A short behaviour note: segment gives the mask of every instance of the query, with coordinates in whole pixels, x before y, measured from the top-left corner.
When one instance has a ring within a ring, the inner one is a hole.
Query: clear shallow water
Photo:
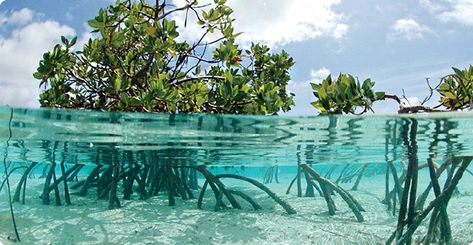
[[[126,113],[110,113],[68,110],[26,109],[0,107],[0,151],[5,160],[13,197],[20,186],[22,176],[29,167],[35,166],[28,175],[27,192],[19,196],[20,203],[26,200],[26,205],[15,204],[22,232],[32,241],[43,242],[54,238],[46,236],[42,240],[28,230],[39,231],[37,220],[50,220],[59,227],[70,221],[54,216],[46,216],[36,205],[44,203],[44,186],[48,185],[49,205],[57,204],[53,182],[58,181],[57,191],[62,205],[65,201],[65,188],[60,180],[66,170],[76,177],[67,180],[72,195],[72,209],[79,213],[89,212],[74,205],[78,202],[85,207],[97,208],[96,200],[105,189],[102,199],[108,199],[114,166],[120,166],[118,172],[127,174],[118,180],[119,200],[130,199],[135,202],[155,196],[167,199],[169,184],[163,174],[170,171],[184,180],[182,168],[169,168],[183,166],[205,166],[213,174],[236,174],[258,180],[268,185],[270,189],[301,212],[314,205],[319,215],[326,208],[323,197],[315,190],[314,198],[298,199],[297,171],[300,164],[310,164],[316,172],[348,191],[365,207],[364,224],[356,223],[347,227],[345,222],[356,222],[350,210],[338,195],[333,195],[338,209],[334,219],[314,219],[303,222],[322,222],[333,225],[332,229],[345,234],[345,241],[385,242],[395,227],[400,203],[395,197],[394,175],[386,188],[385,177],[388,163],[394,164],[389,175],[396,170],[401,184],[412,156],[416,156],[420,165],[417,197],[421,196],[430,183],[428,168],[424,164],[430,155],[440,166],[450,159],[473,156],[473,113],[462,113],[380,116],[325,116],[303,117],[215,115],[181,115]],[[471,212],[473,197],[472,166],[458,187],[464,198],[456,200],[454,206],[449,206],[449,213],[456,215],[451,220],[454,236],[460,244],[471,241],[464,235],[473,233],[473,215],[463,215]],[[0,192],[0,230],[7,227],[11,236],[11,219],[7,212],[5,187]],[[190,190],[194,195],[193,206],[206,178],[200,173],[193,177],[197,185]],[[95,176],[88,189],[89,195],[77,197],[83,187],[71,187],[86,180],[89,176]],[[239,182],[225,180],[226,187],[244,190],[248,187]],[[207,209],[212,210],[215,203],[209,187],[206,195]],[[94,232],[95,223],[81,216],[83,225]],[[308,195],[306,181],[301,173],[301,196]],[[385,203],[386,194],[397,205],[394,212]],[[137,177],[131,178],[132,193],[125,199],[129,179],[127,173]],[[0,185],[5,182],[5,167],[0,164]],[[447,178],[448,168],[439,177],[442,187]],[[178,187],[173,188],[176,198],[184,199]],[[185,175],[189,185],[192,181],[191,172],[186,170]],[[430,190],[426,205],[435,197]],[[289,194],[285,192],[292,181],[294,183]],[[96,166],[100,166],[97,175],[92,175]],[[135,215],[143,210],[127,210]],[[79,232],[75,241],[86,235]],[[354,234],[353,229],[367,232]],[[265,199],[257,198],[261,202],[267,206]],[[56,243],[63,243],[62,238],[57,238]],[[74,167],[81,165],[76,174]],[[281,208],[273,212],[285,212]],[[122,233],[130,229],[124,226]],[[34,209],[28,209],[28,205],[33,205]],[[311,216],[315,210],[308,210]],[[371,232],[377,236],[365,235]],[[143,195],[141,180],[145,190]],[[103,205],[99,210],[107,210]]]
[[[434,134],[438,135],[439,142],[433,151],[437,154],[453,156],[473,155],[473,113],[457,113],[401,116],[373,116],[357,117],[351,116],[313,117],[255,116],[216,115],[180,115],[125,113],[110,113],[68,110],[52,110],[14,109],[11,126],[12,136],[8,150],[8,159],[12,161],[49,162],[53,151],[66,158],[66,163],[94,164],[98,156],[104,156],[103,164],[107,164],[107,155],[126,152],[131,154],[154,153],[161,164],[208,165],[293,165],[301,162],[313,164],[378,163],[388,160],[397,161],[405,159],[406,149],[403,137],[413,119],[417,120],[418,126],[416,137],[419,159],[426,159],[430,151],[429,148]],[[9,132],[10,108],[0,107],[0,152],[5,152]]]

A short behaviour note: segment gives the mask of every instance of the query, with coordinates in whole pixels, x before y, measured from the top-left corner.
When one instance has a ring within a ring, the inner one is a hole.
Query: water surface
[[[127,113],[111,113],[69,110],[27,109],[14,109],[0,106],[0,152],[8,151],[8,161],[28,161],[49,162],[53,151],[66,158],[66,162],[86,164],[94,164],[97,154],[106,156],[112,152],[152,152],[164,163],[195,165],[293,165],[299,162],[314,164],[348,163],[359,164],[402,160],[406,157],[405,136],[413,119],[418,123],[416,138],[419,159],[426,159],[435,134],[439,140],[434,150],[436,154],[455,156],[473,155],[473,113],[454,113],[393,116],[324,116],[304,117],[217,115],[182,115]],[[6,144],[9,134],[9,124],[12,134],[8,148]]]

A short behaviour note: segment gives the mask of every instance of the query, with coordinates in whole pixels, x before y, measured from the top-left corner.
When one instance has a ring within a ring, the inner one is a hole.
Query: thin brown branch
[[[227,78],[220,76],[200,76],[198,77],[191,77],[185,78],[171,82],[171,85],[178,85],[186,82],[198,80],[211,79],[221,80],[225,80]]]
[[[193,55],[190,55],[187,57],[196,59],[200,62],[203,62],[213,64],[219,63],[221,61],[217,60],[211,60],[205,59],[201,57]]]
[[[425,106],[421,105],[421,106],[401,107],[398,111],[398,113],[403,114],[410,113],[427,112],[446,112],[446,110],[439,110],[435,109]]]
[[[171,10],[170,11],[163,14],[157,18],[156,19],[156,20],[160,20],[165,18],[171,14],[176,12],[181,11],[188,9],[192,9],[192,6],[197,2],[195,1],[192,2],[182,7]]]
[[[433,95],[433,91],[437,89],[441,84],[443,80],[439,80],[441,81],[434,87],[432,87],[430,83],[430,79],[429,78],[425,78],[428,86],[429,88],[429,95],[420,103],[423,105],[428,101],[430,100]]]
[[[398,96],[397,95],[393,95],[385,94],[384,99],[391,99],[396,101],[396,102],[400,104],[401,102]]]

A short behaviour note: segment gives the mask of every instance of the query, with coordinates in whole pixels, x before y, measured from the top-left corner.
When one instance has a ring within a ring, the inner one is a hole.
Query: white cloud
[[[435,17],[443,22],[454,22],[469,26],[473,26],[473,0],[446,0],[438,1],[434,2],[430,0],[419,0],[420,5],[427,9],[431,13],[435,15]]]
[[[44,52],[50,50],[55,44],[60,42],[60,35],[70,36],[75,35],[75,31],[70,27],[61,24],[57,22],[48,20],[49,21],[34,22],[21,26],[14,30],[7,36],[0,36],[0,67],[0,105],[8,104],[14,106],[34,107],[38,105],[39,82],[32,77]],[[15,23],[19,24],[30,18],[18,18],[18,16],[28,17],[27,12],[19,13],[14,12],[7,18],[17,18]]]
[[[344,37],[347,32],[349,28],[349,26],[345,24],[338,24],[335,28],[332,35],[335,39],[340,39]]]
[[[4,1],[5,0],[0,0],[0,6]]]
[[[3,26],[9,25],[14,26],[19,26],[24,25],[29,23],[33,20],[34,14],[32,10],[25,8],[16,11],[14,11],[9,14],[6,12],[0,12],[0,24]]]
[[[24,8],[17,11],[14,11],[11,15],[8,20],[8,23],[14,25],[24,25],[31,22],[33,20],[34,12],[31,10],[27,8]]]
[[[418,97],[411,97],[407,98],[402,98],[400,104],[400,108],[407,108],[411,107],[420,106],[422,105],[422,103]]]
[[[451,0],[447,2],[449,2],[451,7],[446,11],[441,12],[438,16],[439,16],[440,20],[444,21],[445,22],[455,22],[463,24],[469,26],[473,26],[473,0]]]
[[[437,13],[445,9],[445,6],[441,4],[432,2],[433,1],[427,0],[420,0],[419,2],[421,6],[425,7],[429,12],[433,13]]]
[[[350,27],[344,21],[344,15],[335,11],[333,7],[340,4],[341,0],[325,0],[321,1],[305,0],[294,1],[280,0],[229,0],[228,4],[234,11],[233,16],[236,20],[234,24],[236,32],[243,32],[239,39],[245,42],[262,42],[272,46],[278,46],[320,37],[330,37],[336,39],[343,38]],[[190,31],[194,38],[203,32],[198,29],[185,30]],[[174,3],[178,6],[185,4],[184,0],[174,0]],[[177,20],[183,27],[184,19],[184,14]],[[208,1],[199,1],[200,4],[204,4]]]
[[[310,73],[311,78],[311,82],[315,83],[319,83],[329,75],[330,75],[330,70],[324,67],[321,68],[317,70],[312,69]]]
[[[419,23],[413,19],[411,18],[404,18],[396,21],[392,26],[393,31],[395,31],[390,35],[396,38],[403,38],[407,40],[411,40],[423,38],[425,33],[428,33],[433,32],[428,27]]]

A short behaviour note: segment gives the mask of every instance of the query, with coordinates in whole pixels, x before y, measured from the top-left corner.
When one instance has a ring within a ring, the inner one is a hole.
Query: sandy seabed
[[[237,181],[223,181],[229,186],[234,186],[252,195],[264,207],[263,211],[254,211],[242,200],[243,210],[230,209],[216,212],[213,211],[215,200],[211,191],[207,191],[203,210],[196,209],[196,199],[184,201],[178,198],[175,207],[167,207],[167,197],[163,195],[145,200],[136,200],[122,201],[122,209],[107,210],[108,201],[94,199],[95,195],[91,193],[86,197],[72,196],[73,205],[67,206],[41,206],[39,197],[42,183],[37,180],[29,181],[27,204],[14,204],[17,223],[23,244],[260,244],[384,244],[388,236],[394,231],[397,219],[381,202],[384,192],[384,181],[382,176],[364,177],[357,191],[350,191],[366,210],[363,214],[366,221],[357,222],[352,212],[339,196],[333,196],[338,209],[334,217],[328,214],[325,202],[322,197],[296,197],[294,188],[289,195],[284,194],[291,176],[283,176],[281,183],[274,183],[267,185],[296,209],[298,213],[294,215],[288,215],[263,192]],[[459,189],[461,193],[451,199],[448,210],[455,244],[471,244],[473,240],[473,177],[465,176]],[[13,237],[6,193],[3,189],[0,198],[0,244],[14,244],[6,238]],[[424,223],[415,234],[419,240],[427,230]],[[349,190],[353,183],[341,185]]]

